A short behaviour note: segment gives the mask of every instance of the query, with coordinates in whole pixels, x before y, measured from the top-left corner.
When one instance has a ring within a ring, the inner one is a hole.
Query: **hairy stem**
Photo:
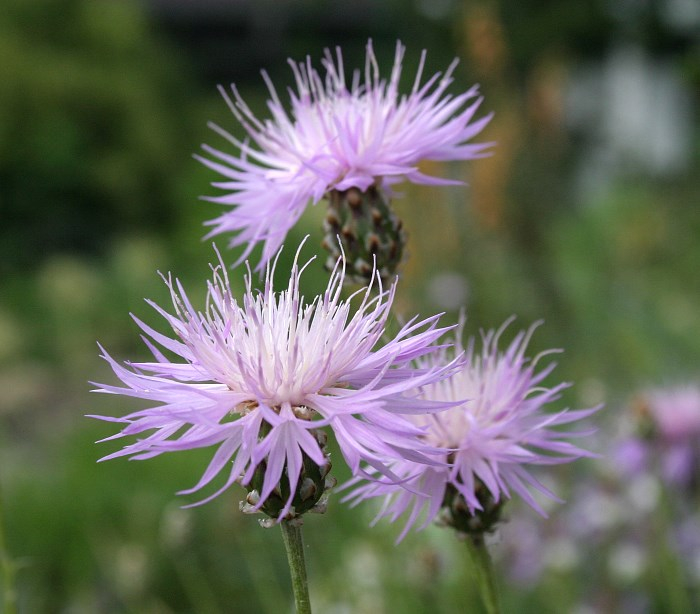
[[[468,535],[466,540],[470,555],[480,595],[488,614],[500,614],[500,608],[493,567],[490,555],[484,541],[483,535],[480,534]]]
[[[280,524],[288,560],[296,609],[297,614],[311,614],[311,608],[308,589],[308,585],[304,555],[301,527],[298,522],[283,520]]]

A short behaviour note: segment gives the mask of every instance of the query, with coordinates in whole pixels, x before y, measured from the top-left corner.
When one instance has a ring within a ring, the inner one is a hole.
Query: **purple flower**
[[[647,410],[652,423],[652,435],[650,443],[658,455],[662,476],[671,483],[681,486],[688,486],[699,474],[698,467],[700,463],[700,387],[693,384],[666,389],[655,389],[648,392],[645,396]]]
[[[421,466],[405,459],[392,464],[392,471],[404,480],[403,487],[383,481],[362,484],[346,498],[358,502],[371,497],[385,497],[377,518],[389,516],[392,521],[408,511],[408,521],[400,539],[423,514],[422,528],[435,518],[444,506],[450,487],[463,502],[469,514],[487,513],[486,505],[497,505],[514,491],[541,515],[547,515],[530,493],[532,488],[555,500],[556,496],[530,472],[529,466],[565,463],[590,454],[563,439],[590,434],[590,429],[573,432],[556,431],[552,427],[578,421],[590,415],[599,408],[573,411],[545,412],[543,408],[558,399],[568,384],[561,383],[550,388],[543,386],[543,380],[553,371],[554,362],[537,371],[540,358],[549,352],[541,354],[532,361],[525,357],[526,346],[535,327],[519,333],[504,352],[498,351],[498,341],[507,323],[500,330],[483,335],[481,354],[475,351],[473,338],[469,341],[466,351],[466,363],[449,379],[429,383],[422,387],[422,398],[433,401],[463,401],[458,405],[436,414],[413,417],[414,422],[427,428],[424,438],[425,442],[443,450],[441,458],[445,466]],[[427,370],[449,362],[450,348],[420,359],[419,364]],[[456,350],[461,352],[461,324],[455,344]]]
[[[297,252],[287,289],[276,294],[272,286],[276,263],[268,267],[263,291],[254,292],[249,271],[241,304],[233,296],[224,264],[213,268],[213,281],[209,282],[204,311],[194,308],[179,281],[164,278],[172,294],[173,314],[148,301],[174,330],[175,339],[162,334],[135,318],[156,361],[119,365],[104,349],[102,354],[124,386],[101,385],[97,391],[145,399],[150,407],[119,418],[93,416],[125,425],[121,432],[107,439],[136,435],[139,439],[101,460],[124,456],[142,460],[170,451],[219,446],[198,484],[183,493],[199,491],[224,471],[224,484],[206,502],[238,481],[249,486],[258,467],[264,467],[264,479],[253,500],[258,510],[280,483],[290,487],[279,518],[293,513],[292,501],[305,458],[322,467],[327,462],[315,432],[326,425],[334,432],[344,458],[354,472],[360,471],[360,463],[367,463],[381,473],[388,475],[382,459],[402,457],[420,460],[420,444],[416,439],[421,430],[403,414],[442,409],[446,403],[417,399],[414,389],[448,376],[458,363],[415,368],[411,362],[433,351],[433,343],[446,329],[437,328],[438,316],[409,322],[390,340],[378,348],[394,297],[395,286],[377,293],[365,288],[346,300],[341,299],[344,268],[338,263],[324,294],[307,303],[300,294],[299,281],[305,266],[299,268]],[[351,299],[360,304],[352,312]],[[167,350],[167,357],[155,344]]]
[[[668,442],[698,439],[700,435],[700,387],[688,385],[681,387],[666,389],[654,389],[647,394],[647,401],[651,417],[662,438]]]
[[[350,86],[346,83],[341,52],[337,49],[335,59],[328,49],[321,63],[326,72],[323,76],[312,66],[310,58],[298,64],[290,60],[296,83],[296,91],[289,89],[291,111],[286,110],[269,78],[263,73],[270,92],[268,106],[272,118],[262,121],[256,117],[232,85],[232,97],[220,86],[221,92],[233,114],[245,129],[249,138],[243,143],[215,124],[210,127],[241,152],[234,155],[203,145],[207,157],[197,157],[203,163],[223,176],[224,180],[211,185],[228,193],[206,199],[230,206],[231,210],[208,222],[213,228],[208,237],[228,232],[237,232],[229,246],[247,245],[241,260],[245,259],[257,242],[264,241],[260,270],[275,253],[310,201],[315,204],[331,190],[367,189],[371,186],[386,188],[402,180],[427,184],[451,184],[460,182],[424,175],[416,167],[420,160],[465,160],[486,156],[491,143],[472,144],[468,143],[487,125],[491,115],[472,121],[481,101],[476,86],[454,97],[444,93],[451,83],[456,61],[450,65],[444,75],[437,73],[421,85],[425,56],[423,52],[413,86],[408,96],[398,94],[405,48],[398,42],[393,66],[389,80],[381,78],[370,40],[368,45],[364,72],[355,70]]]
[[[627,477],[631,477],[642,474],[648,470],[649,454],[649,448],[648,443],[636,436],[630,436],[619,440],[613,447],[610,455],[615,471]]]

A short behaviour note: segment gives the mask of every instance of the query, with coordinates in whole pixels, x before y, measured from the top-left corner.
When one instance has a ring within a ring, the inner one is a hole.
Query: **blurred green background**
[[[168,305],[167,292],[155,271],[171,271],[183,280],[191,297],[203,296],[213,253],[201,224],[219,214],[219,207],[198,200],[216,177],[191,158],[201,142],[223,146],[205,126],[208,119],[239,132],[214,86],[235,81],[248,102],[264,116],[266,94],[258,70],[266,68],[281,92],[292,80],[285,58],[320,57],[324,47],[342,45],[346,67],[363,66],[365,41],[371,36],[382,68],[390,67],[397,38],[408,46],[404,85],[408,88],[422,48],[428,49],[427,75],[444,69],[455,55],[461,59],[452,93],[479,81],[485,98],[483,109],[497,112],[484,137],[499,142],[492,158],[468,164],[426,165],[425,170],[465,180],[470,187],[440,189],[406,186],[395,206],[409,233],[409,252],[396,303],[402,314],[445,312],[449,322],[465,304],[471,333],[499,325],[513,313],[520,328],[544,318],[531,350],[564,347],[557,376],[577,382],[565,402],[580,407],[607,401],[597,425],[604,432],[638,388],[700,377],[700,5],[694,0],[600,1],[558,0],[396,0],[347,2],[312,0],[5,0],[0,11],[0,491],[4,532],[21,613],[288,612],[292,606],[280,535],[237,511],[241,492],[234,489],[206,506],[184,510],[175,492],[196,483],[210,452],[171,455],[142,463],[94,463],[115,444],[92,444],[114,430],[83,415],[126,413],[128,402],[89,394],[89,381],[114,382],[114,377],[98,356],[97,339],[119,360],[146,356],[129,312],[162,329],[143,297]],[[370,529],[371,505],[350,511],[334,498],[327,513],[305,523],[313,602],[320,613],[473,612],[479,607],[470,583],[466,555],[448,532],[433,526],[393,547],[398,528],[384,523]],[[621,581],[589,571],[605,563],[592,559],[580,568],[559,570],[526,587],[502,579],[506,612],[670,611],[662,595],[650,594],[641,606],[625,606],[627,595],[645,591],[642,577]],[[322,204],[308,211],[288,245],[311,233],[309,257],[321,240]],[[325,284],[320,264],[305,278],[309,295]],[[562,474],[566,485],[603,458]],[[511,515],[533,513],[514,504]]]

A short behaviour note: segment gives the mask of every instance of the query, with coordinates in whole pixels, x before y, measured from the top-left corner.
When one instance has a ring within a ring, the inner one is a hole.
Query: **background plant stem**
[[[6,614],[16,614],[17,608],[15,586],[14,578],[15,574],[15,566],[6,549],[4,530],[4,523],[2,503],[2,495],[0,492],[0,572],[2,579],[2,597],[0,601],[2,605],[2,612]]]

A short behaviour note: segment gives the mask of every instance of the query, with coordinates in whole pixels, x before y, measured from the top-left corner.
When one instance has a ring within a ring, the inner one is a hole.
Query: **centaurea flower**
[[[262,72],[270,92],[270,119],[259,120],[232,84],[230,95],[223,87],[219,88],[231,111],[249,136],[242,142],[214,123],[209,126],[239,151],[234,155],[203,144],[204,156],[195,156],[225,179],[211,184],[228,193],[207,199],[233,208],[207,224],[214,227],[208,236],[236,232],[229,246],[247,245],[240,260],[244,260],[257,242],[264,242],[259,269],[273,256],[310,201],[314,204],[326,196],[331,206],[326,224],[326,247],[337,256],[335,235],[341,235],[350,265],[368,281],[372,274],[372,256],[379,255],[377,267],[383,277],[389,277],[400,259],[404,240],[400,222],[390,211],[386,197],[391,185],[403,180],[432,185],[462,183],[457,181],[425,175],[417,168],[420,160],[465,160],[484,157],[492,143],[469,143],[489,122],[491,115],[473,120],[481,101],[477,85],[453,97],[445,92],[452,81],[456,61],[450,65],[444,75],[437,73],[421,84],[426,55],[424,50],[410,94],[398,93],[405,47],[398,42],[389,80],[381,78],[372,46],[368,41],[364,72],[354,70],[351,84],[346,83],[341,50],[337,49],[335,58],[327,48],[322,63],[326,75],[322,75],[313,67],[310,57],[299,63],[289,60],[295,78],[296,90],[289,89],[290,111],[285,108],[267,74]]]
[[[649,471],[658,472],[665,482],[681,488],[692,486],[696,487],[700,479],[700,409],[700,387],[696,384],[687,384],[673,387],[649,389],[640,395],[633,405],[635,433],[618,444],[615,455],[619,460],[618,465],[623,471],[632,475]]]
[[[300,277],[306,266],[299,267],[297,252],[286,291],[274,292],[273,279],[277,258],[267,269],[263,291],[253,291],[250,269],[245,279],[246,287],[241,304],[234,298],[225,266],[221,263],[213,269],[203,312],[194,308],[179,281],[163,277],[172,295],[173,314],[148,301],[173,329],[176,338],[168,337],[135,318],[156,361],[119,364],[103,349],[103,356],[125,386],[101,385],[97,391],[143,399],[155,404],[120,418],[96,417],[126,425],[110,439],[135,435],[139,439],[103,459],[125,456],[141,460],[172,451],[219,446],[198,484],[182,493],[193,493],[209,485],[220,473],[226,474],[222,486],[202,502],[215,497],[237,481],[249,488],[247,511],[262,510],[276,519],[291,518],[314,507],[324,492],[323,480],[330,466],[324,450],[324,437],[318,430],[328,425],[335,435],[343,456],[354,473],[365,462],[385,476],[391,475],[382,462],[387,458],[420,459],[419,427],[408,420],[405,414],[442,409],[449,404],[418,399],[414,389],[448,376],[457,367],[457,361],[431,367],[414,367],[412,361],[434,350],[433,344],[445,329],[437,327],[438,316],[408,322],[393,338],[380,345],[395,293],[395,283],[388,290],[365,288],[344,301],[341,297],[344,269],[340,261],[332,273],[326,291],[307,304],[299,289]],[[353,314],[350,303],[354,299],[360,303]],[[155,344],[167,350],[170,359]]]
[[[517,335],[504,352],[499,351],[498,342],[507,323],[499,330],[482,335],[482,350],[477,354],[473,337],[468,343],[462,368],[448,379],[427,384],[421,388],[422,399],[434,401],[462,401],[457,405],[437,414],[411,417],[413,421],[427,429],[423,437],[426,444],[444,450],[439,458],[445,464],[434,466],[420,466],[410,461],[400,460],[392,465],[392,471],[404,481],[402,488],[395,483],[372,482],[361,485],[345,498],[357,503],[370,497],[385,497],[377,519],[388,516],[393,521],[408,511],[407,523],[400,538],[424,515],[421,529],[440,515],[440,520],[463,533],[478,534],[491,530],[499,518],[503,500],[515,492],[541,515],[546,515],[531,493],[531,488],[555,500],[556,496],[531,473],[529,466],[565,463],[590,454],[563,439],[590,434],[588,429],[577,432],[562,432],[551,428],[585,419],[599,408],[549,413],[543,409],[558,398],[569,383],[560,383],[550,388],[541,385],[556,365],[552,363],[537,371],[539,360],[546,352],[531,360],[524,355],[535,326]],[[418,360],[421,368],[433,368],[450,361],[451,348],[445,348]],[[460,352],[462,323],[456,336],[454,350]],[[359,478],[354,478],[349,485],[358,483]]]

